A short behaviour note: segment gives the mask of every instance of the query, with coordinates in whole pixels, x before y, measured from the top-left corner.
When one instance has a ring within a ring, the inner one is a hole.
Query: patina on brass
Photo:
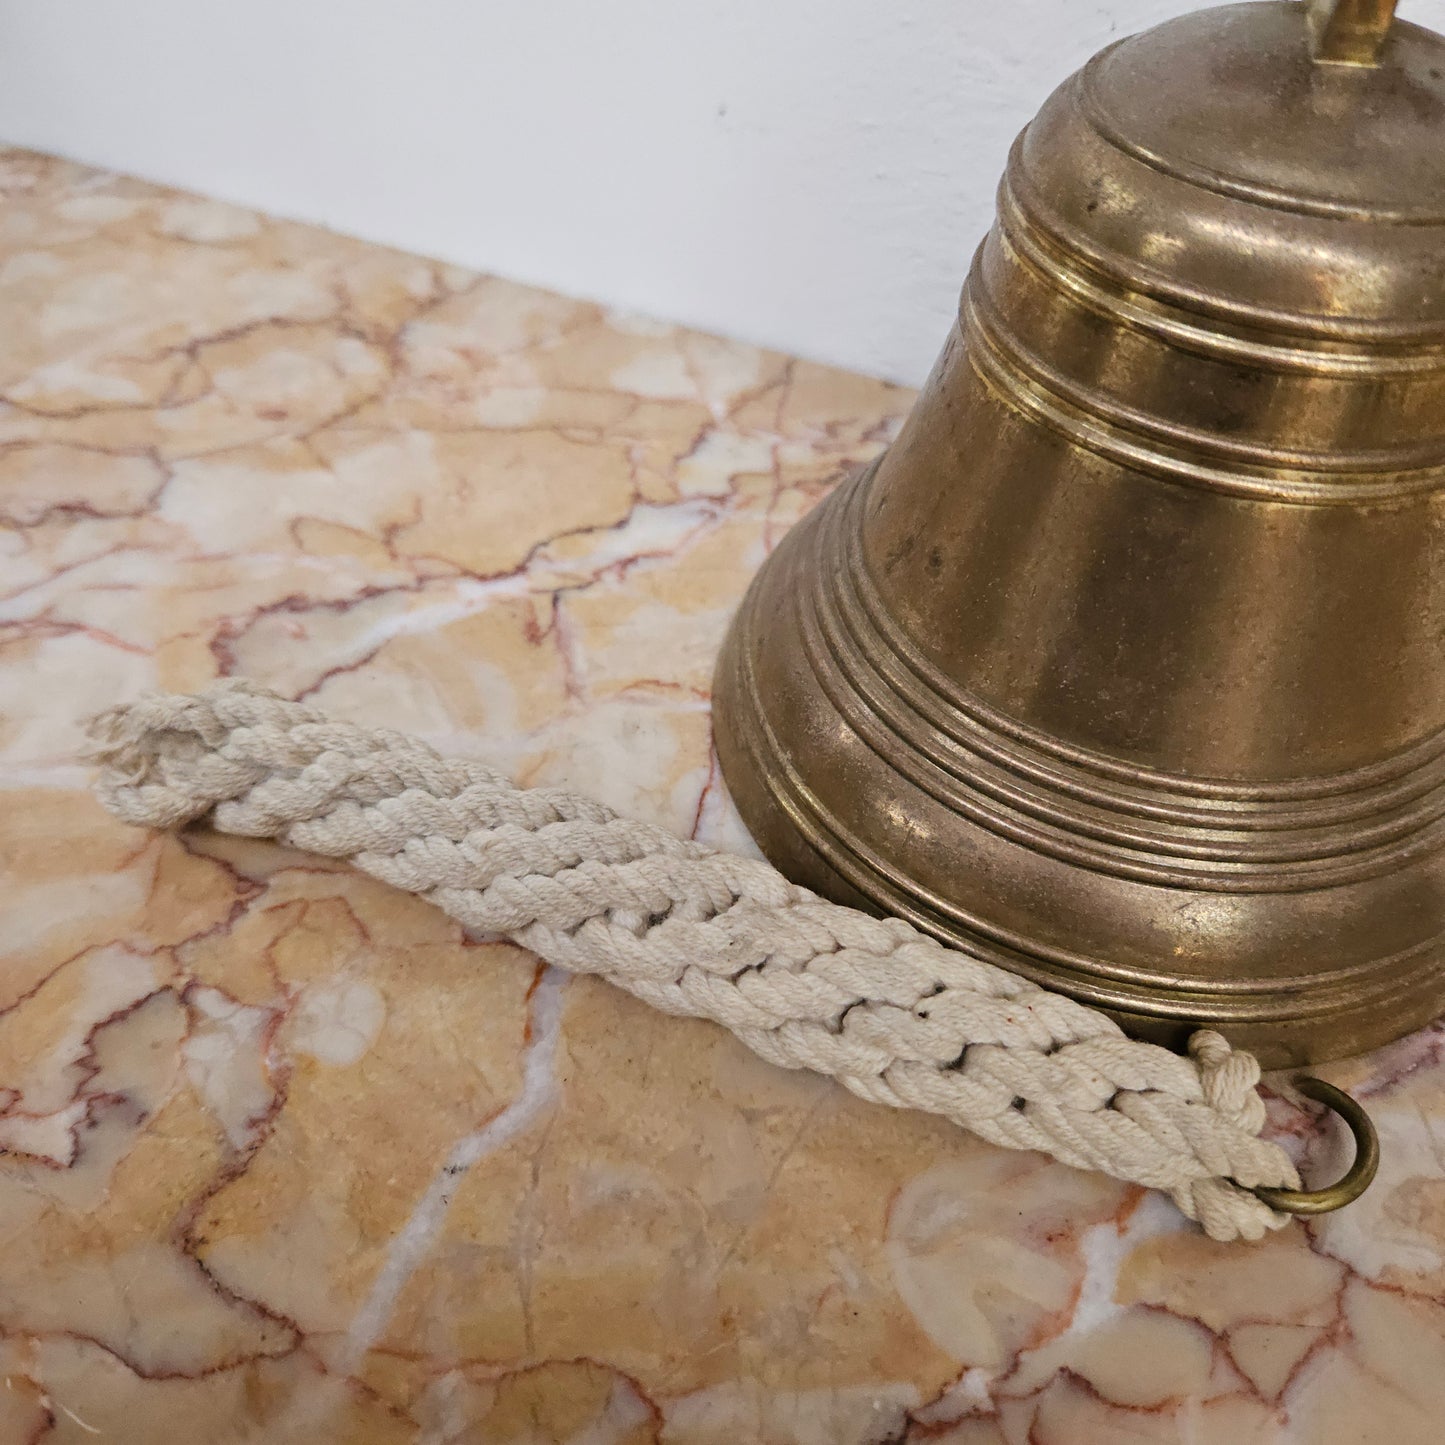
[[[831,897],[904,915],[941,938],[1111,1012],[1134,1032],[1172,1044],[1207,1023],[1281,1067],[1377,1046],[1445,1011],[1445,39],[1393,18],[1383,0],[1256,4],[1201,11],[1110,47],[1062,85],[1016,143],[999,194],[999,218],[967,277],[957,328],[893,448],[792,531],[756,578],[718,663],[716,733],[727,782],[762,848],[784,871]]]
[[[1316,1215],[1337,1211],[1358,1199],[1374,1180],[1379,1167],[1379,1144],[1377,1132],[1362,1107],[1348,1094],[1324,1080],[1307,1076],[1294,1082],[1298,1092],[1326,1105],[1344,1120],[1354,1140],[1355,1158],[1345,1175],[1334,1184],[1312,1190],[1256,1186],[1252,1192],[1271,1207],[1283,1213]]]

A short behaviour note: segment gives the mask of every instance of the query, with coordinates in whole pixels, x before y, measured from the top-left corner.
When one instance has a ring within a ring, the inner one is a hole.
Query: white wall
[[[1187,0],[65,0],[0,0],[0,137],[530,281],[897,379],[919,380],[944,337],[968,258],[991,217],[993,190],[1011,138],[1060,79],[1111,38],[1195,7]],[[1445,0],[1402,0],[1406,17],[1445,29]]]

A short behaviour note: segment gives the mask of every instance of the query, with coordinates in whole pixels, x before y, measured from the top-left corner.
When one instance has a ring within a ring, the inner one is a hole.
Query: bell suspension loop
[[[1310,0],[1309,13],[1314,59],[1321,63],[1374,67],[1380,64],[1382,52],[1393,22],[1397,0]]]

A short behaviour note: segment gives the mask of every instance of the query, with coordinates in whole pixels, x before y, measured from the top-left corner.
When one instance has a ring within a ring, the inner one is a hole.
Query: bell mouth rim
[[[715,687],[714,738],[723,777],[742,820],[760,849],[789,878],[835,901],[902,918],[944,944],[1106,1012],[1131,1034],[1179,1048],[1198,1027],[1210,1027],[1257,1054],[1265,1068],[1283,1068],[1349,1057],[1383,1045],[1433,1020],[1445,1002],[1445,939],[1425,940],[1413,948],[1353,965],[1275,977],[1188,977],[1157,968],[1133,966],[1054,947],[1038,938],[994,926],[933,891],[840,827],[784,764],[764,714],[738,683],[744,643],[738,617],[720,656]],[[756,754],[758,723],[775,752],[764,760]]]
[[[1321,1061],[1377,1047],[1432,1020],[1445,1004],[1445,933],[1422,937],[1399,931],[1373,951],[1368,932],[1337,939],[1301,930],[1296,904],[1275,945],[1190,957],[1188,967],[1132,924],[1105,948],[1099,922],[1115,916],[1114,890],[1155,905],[1173,893],[1181,906],[1212,907],[1197,875],[1176,883],[1122,879],[1118,870],[1051,858],[1029,843],[985,844],[994,833],[946,810],[918,813],[919,837],[934,838],[923,857],[912,857],[886,827],[865,837],[857,831],[874,805],[911,810],[916,784],[880,765],[880,754],[856,735],[857,710],[842,712],[813,672],[809,656],[796,653],[806,572],[837,571],[817,555],[820,524],[872,473],[872,467],[823,502],[775,550],[748,590],[719,656],[714,693],[714,734],[723,777],[744,822],[765,854],[791,879],[835,900],[902,917],[943,942],[1105,1011],[1133,1034],[1178,1047],[1196,1027],[1208,1026],[1259,1053],[1269,1068]],[[855,740],[843,766],[856,781],[843,815],[822,802],[805,776],[818,741],[794,757],[775,731],[798,704],[762,690],[758,674],[760,651],[787,650],[796,682],[823,709],[827,731],[845,727]],[[1069,913],[1029,923],[1012,915],[1034,889],[1059,887],[1068,874],[1087,890]],[[1263,907],[1264,897],[1311,897],[1310,885],[1251,893],[1226,875],[1215,878],[1225,911]],[[1007,871],[1030,860],[1001,895],[970,860],[979,847]],[[1409,867],[1417,893],[1426,869],[1438,890],[1445,887],[1445,850],[1436,849]],[[1288,972],[1267,972],[1270,946],[1281,963],[1294,961]],[[943,849],[956,849],[958,873],[951,873]],[[949,891],[952,875],[965,886]]]
[[[719,747],[745,752],[753,759],[752,773],[766,779],[766,791],[802,838],[839,878],[881,907],[931,932],[976,949],[982,943],[1004,950],[1009,957],[1034,958],[1062,970],[1117,985],[1155,987],[1156,971],[1047,945],[987,921],[914,878],[848,827],[817,797],[788,756],[767,715],[748,646],[752,615],[738,612],[718,664]],[[1445,950],[1445,941],[1431,939],[1400,951],[1347,966],[1259,978],[1192,979],[1180,989],[1196,1001],[1212,996],[1244,998],[1307,991],[1309,997],[1293,1003],[1290,1015],[1330,1013],[1333,1003],[1324,995],[1331,987],[1355,987],[1381,973],[1396,980],[1401,966],[1426,958],[1424,968],[1433,972],[1435,957]],[[1197,1017],[1190,1008],[1179,1016]],[[753,724],[740,723],[734,711]],[[1260,1017],[1274,1017],[1267,1009]]]

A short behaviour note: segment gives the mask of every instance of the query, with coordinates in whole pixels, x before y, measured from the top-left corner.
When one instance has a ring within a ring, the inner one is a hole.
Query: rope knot
[[[1257,1135],[1265,1123],[1265,1106],[1257,1090],[1262,1070],[1253,1054],[1235,1050],[1223,1036],[1213,1030],[1199,1030],[1189,1039],[1188,1052],[1198,1066],[1205,1102],[1246,1132]]]

